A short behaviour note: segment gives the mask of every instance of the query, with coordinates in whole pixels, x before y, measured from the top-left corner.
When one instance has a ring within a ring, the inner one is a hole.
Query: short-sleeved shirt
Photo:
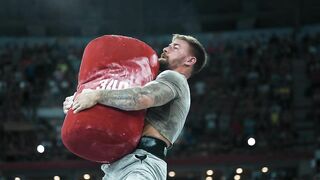
[[[155,80],[156,82],[161,83],[169,87],[174,98],[166,104],[156,107],[149,108],[146,115],[146,119],[154,128],[160,132],[160,134],[170,141],[172,145],[177,139],[184,126],[190,107],[190,91],[189,86],[187,80],[185,76],[175,71],[167,70],[160,73]]]

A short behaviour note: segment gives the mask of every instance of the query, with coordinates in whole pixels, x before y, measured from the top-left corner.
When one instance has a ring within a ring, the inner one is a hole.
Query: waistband
[[[165,159],[167,151],[166,147],[167,145],[165,142],[159,139],[153,137],[147,136],[142,136],[138,144],[137,149],[142,149],[154,155],[163,160]]]

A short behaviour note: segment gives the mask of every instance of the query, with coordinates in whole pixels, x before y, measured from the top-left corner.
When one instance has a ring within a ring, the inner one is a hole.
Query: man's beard
[[[159,70],[161,72],[169,69],[169,65],[167,61],[167,59],[163,58],[162,56],[161,59],[160,57],[158,61],[159,63],[159,67],[160,65]]]

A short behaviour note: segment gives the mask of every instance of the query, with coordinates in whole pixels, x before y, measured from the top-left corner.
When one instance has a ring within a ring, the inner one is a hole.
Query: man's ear
[[[191,66],[195,64],[197,60],[196,61],[196,57],[192,56],[190,56],[185,63],[185,65]]]

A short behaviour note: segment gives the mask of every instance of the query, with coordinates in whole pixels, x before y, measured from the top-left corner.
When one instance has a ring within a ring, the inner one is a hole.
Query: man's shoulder
[[[170,70],[166,70],[162,72],[158,75],[156,80],[159,81],[164,81],[179,85],[186,84],[188,84],[186,79],[185,76],[180,73],[176,71]]]
[[[173,70],[166,70],[162,72],[158,75],[158,77],[167,76],[171,76],[169,77],[173,76],[171,77],[183,78],[184,76],[178,72]]]

